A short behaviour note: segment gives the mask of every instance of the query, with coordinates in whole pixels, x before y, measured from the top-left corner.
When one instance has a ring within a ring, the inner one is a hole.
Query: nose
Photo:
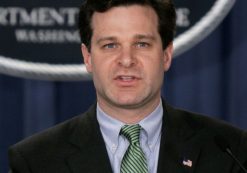
[[[137,61],[136,57],[135,56],[134,51],[129,47],[125,48],[123,48],[120,55],[118,59],[118,64],[123,67],[128,68],[133,66],[136,65]]]

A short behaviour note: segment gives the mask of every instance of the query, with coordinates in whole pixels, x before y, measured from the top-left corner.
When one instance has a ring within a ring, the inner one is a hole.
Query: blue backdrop
[[[247,50],[247,9],[247,0],[238,0],[230,13],[219,27],[208,37],[192,49],[175,59],[171,69],[166,76],[165,84],[162,90],[162,94],[170,104],[196,112],[202,113],[216,118],[225,120],[234,125],[247,130]],[[42,130],[80,113],[86,110],[91,103],[95,102],[95,95],[93,85],[91,81],[83,82],[53,82],[22,79],[4,75],[0,75],[0,173],[7,172],[8,167],[7,158],[7,147],[32,134]]]

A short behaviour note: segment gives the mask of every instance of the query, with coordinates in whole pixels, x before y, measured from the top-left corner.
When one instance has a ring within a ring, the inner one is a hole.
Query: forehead
[[[95,12],[92,17],[92,22],[91,22],[93,33],[98,32],[110,32],[114,33],[116,31],[124,33],[129,32],[131,32],[135,30],[141,32],[157,32],[158,30],[158,18],[156,12],[150,6],[140,5],[125,5],[127,6],[122,6],[114,7],[105,12]]]

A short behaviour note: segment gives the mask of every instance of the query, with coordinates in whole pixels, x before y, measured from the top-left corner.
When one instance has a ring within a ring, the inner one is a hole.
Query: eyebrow
[[[157,39],[152,35],[148,34],[136,34],[135,36],[134,34],[134,39],[140,39],[138,40],[145,39],[153,40],[153,41]],[[114,36],[105,36],[107,37],[102,37],[97,40],[96,43],[98,44],[105,41],[115,41],[118,39]]]
[[[134,37],[134,38],[139,39],[145,39],[156,40],[156,39],[153,35],[147,34],[136,34]]]
[[[96,42],[98,45],[100,42],[107,41],[113,41],[117,40],[117,38],[113,36],[109,36],[107,37],[103,37],[98,39]]]

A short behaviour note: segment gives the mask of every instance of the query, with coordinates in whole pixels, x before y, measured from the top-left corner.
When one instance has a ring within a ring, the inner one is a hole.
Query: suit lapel
[[[73,173],[81,173],[85,171],[92,173],[99,173],[97,172],[106,173],[111,173],[112,171],[110,163],[104,141],[100,131],[99,125],[96,118],[96,107],[94,104],[87,113],[83,115],[81,119],[76,126],[75,129],[71,135],[70,142],[74,147],[74,152],[68,157],[67,161],[69,166]]]
[[[192,128],[189,124],[184,118],[184,114],[176,110],[165,104],[163,104],[164,111],[162,133],[160,146],[160,150],[158,168],[157,173],[165,173],[193,173],[197,161],[199,157],[200,151],[202,144],[200,137],[203,133],[195,133],[195,131],[200,131],[200,130]],[[70,142],[73,146],[74,149],[70,156],[68,157],[67,162],[69,166],[73,173],[80,173],[86,170],[87,172],[94,173],[111,173],[112,171],[106,148],[104,142],[103,138],[100,131],[99,125],[96,118],[96,105],[93,105],[88,112],[84,114],[75,126],[72,134],[71,135]],[[189,166],[182,162],[184,161],[191,161],[193,165]]]
[[[174,173],[172,172],[181,173],[191,173],[193,172],[200,153],[201,143],[197,136],[199,136],[195,132],[187,123],[183,118],[183,114],[179,111],[175,111],[174,109],[167,105],[163,104],[164,112],[163,120],[162,135],[161,139],[159,159],[158,168],[158,173]]]

